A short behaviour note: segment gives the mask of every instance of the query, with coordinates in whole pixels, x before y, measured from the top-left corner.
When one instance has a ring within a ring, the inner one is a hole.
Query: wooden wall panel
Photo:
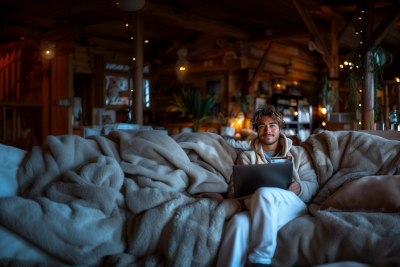
[[[46,137],[50,134],[50,60],[44,59],[42,59],[43,69],[42,95],[42,141],[44,141]]]
[[[51,96],[50,105],[51,115],[50,124],[51,122],[50,131],[50,135],[57,135],[72,134],[72,107],[59,107],[59,98],[72,98],[71,94],[72,80],[71,76],[72,72],[71,64],[72,58],[68,53],[64,55],[55,57],[51,63]]]

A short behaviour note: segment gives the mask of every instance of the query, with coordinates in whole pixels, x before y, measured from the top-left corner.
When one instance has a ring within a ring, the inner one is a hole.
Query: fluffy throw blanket
[[[22,197],[0,198],[0,222],[52,254],[72,265],[139,266],[210,266],[215,264],[224,224],[239,208],[239,204],[233,200],[218,201],[214,200],[193,198],[189,195],[201,192],[227,192],[227,186],[237,154],[220,136],[208,133],[188,133],[177,135],[172,138],[157,131],[114,131],[105,136],[92,136],[87,139],[72,135],[55,137],[49,136],[41,147],[35,147],[25,161],[18,174]],[[2,263],[9,265],[19,265],[11,260]]]
[[[291,221],[278,232],[278,246],[272,262],[274,266],[309,266],[332,262],[345,261],[356,261],[364,263],[370,263],[379,262],[386,258],[400,258],[400,213],[335,212],[318,211],[319,205],[346,183],[358,178],[369,175],[400,175],[400,142],[388,140],[380,137],[358,132],[324,132],[320,134],[311,136],[301,145],[307,149],[312,158],[319,181],[320,187],[309,208],[315,210],[314,217],[309,215]]]

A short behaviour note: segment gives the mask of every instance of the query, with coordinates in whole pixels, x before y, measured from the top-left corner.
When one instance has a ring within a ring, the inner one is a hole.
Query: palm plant
[[[189,88],[187,91],[183,88],[181,88],[181,100],[174,94],[175,101],[173,102],[174,106],[170,111],[180,111],[181,113],[180,117],[187,117],[191,119],[194,124],[193,128],[193,132],[198,132],[201,124],[203,122],[211,117],[211,112],[210,110],[215,103],[219,95],[215,95],[207,94],[206,99],[201,99],[200,92],[198,89],[193,89]]]

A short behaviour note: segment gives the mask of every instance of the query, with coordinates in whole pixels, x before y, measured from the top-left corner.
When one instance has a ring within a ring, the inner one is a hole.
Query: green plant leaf
[[[252,103],[253,101],[251,97],[249,96],[251,95],[247,95],[246,94],[245,99],[247,103]]]
[[[246,113],[248,109],[248,107],[249,105],[245,103],[242,103],[241,105],[241,109],[243,113]]]
[[[240,90],[237,95],[237,97],[239,100],[242,96],[242,92]]]

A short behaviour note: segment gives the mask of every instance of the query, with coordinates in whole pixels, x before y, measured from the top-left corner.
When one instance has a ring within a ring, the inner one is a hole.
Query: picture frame
[[[256,96],[254,103],[254,112],[256,112],[258,108],[262,106],[262,105],[266,105],[267,103],[267,98],[257,97]]]
[[[104,107],[108,109],[121,109],[124,105],[126,106],[131,104],[131,99],[126,95],[130,95],[129,91],[132,86],[131,79],[129,75],[125,73],[118,72],[104,71],[104,91],[103,89],[104,96]],[[123,96],[120,96],[121,91]]]
[[[219,75],[217,76],[206,77],[202,79],[202,90],[203,96],[206,96],[208,92],[211,92],[213,96],[214,95],[218,94],[217,102],[220,102],[221,98],[222,100],[224,96],[225,87],[224,76],[220,75]]]
[[[111,109],[97,108],[96,107],[96,112],[95,125],[103,126],[109,124],[115,124],[117,123],[116,118],[116,110]]]
[[[258,89],[256,93],[260,95],[266,96],[267,97],[271,97],[273,93],[272,86],[272,82],[269,80],[260,80],[258,83]]]

